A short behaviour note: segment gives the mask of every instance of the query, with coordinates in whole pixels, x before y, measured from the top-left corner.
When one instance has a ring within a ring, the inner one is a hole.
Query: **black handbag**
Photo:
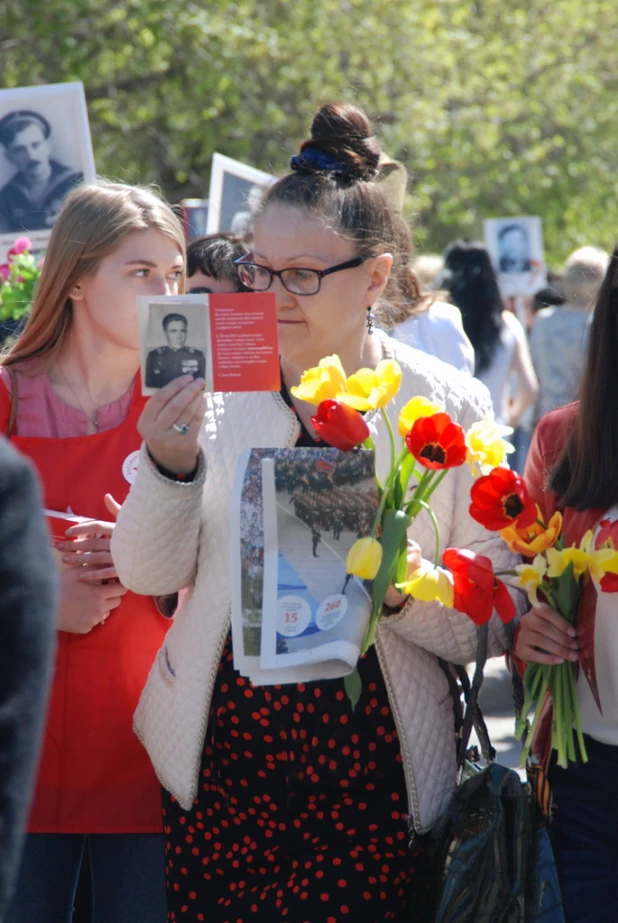
[[[434,923],[564,923],[561,893],[548,828],[529,782],[523,782],[515,771],[497,764],[478,702],[487,654],[487,625],[480,627],[476,669],[471,683],[464,669],[442,663],[453,691],[458,745],[458,762],[461,772],[459,784],[446,812],[422,841],[427,868],[432,868]],[[470,733],[474,725],[487,765],[482,769],[469,759],[478,759],[478,753],[468,750]],[[461,703],[462,692],[466,703],[465,715]]]

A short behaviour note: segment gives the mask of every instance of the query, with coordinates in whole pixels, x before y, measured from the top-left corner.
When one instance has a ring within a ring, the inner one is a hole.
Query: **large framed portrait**
[[[485,243],[498,277],[501,291],[504,297],[531,295],[546,285],[546,265],[545,267],[541,218],[533,216],[490,219],[484,220],[484,231]]]
[[[32,250],[36,252],[46,247],[55,220],[64,200],[73,187],[83,181],[94,181],[96,174],[83,83],[75,82],[0,90],[0,263],[6,262],[7,253],[17,237],[28,236],[32,242]]]
[[[225,232],[244,237],[251,233],[253,215],[263,190],[270,184],[275,181],[275,177],[262,171],[215,152],[212,163],[207,226],[207,233]]]

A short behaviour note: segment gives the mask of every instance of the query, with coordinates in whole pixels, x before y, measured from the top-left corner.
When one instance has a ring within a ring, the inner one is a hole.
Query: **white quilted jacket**
[[[135,715],[134,728],[147,749],[161,783],[189,811],[195,797],[210,702],[220,657],[230,626],[230,494],[239,454],[246,448],[294,446],[299,432],[297,419],[277,393],[210,394],[203,432],[198,474],[192,483],[173,482],[158,473],[143,447],[138,476],[121,511],[112,539],[112,554],[122,583],[139,594],[166,594],[189,588],[152,668]],[[476,659],[476,628],[467,616],[440,606],[411,600],[400,613],[382,620],[376,646],[400,740],[411,816],[417,832],[429,830],[449,801],[456,775],[452,702],[446,680],[435,658],[466,664]],[[403,370],[403,385],[391,408],[394,417],[412,396],[421,395],[443,403],[452,417],[466,428],[489,412],[490,402],[485,387],[436,360],[380,334],[385,356],[397,358]],[[449,473],[431,499],[440,526],[442,547],[465,547],[490,556],[500,569],[513,565],[513,557],[498,538],[470,519],[468,512],[471,477],[466,465]],[[389,459],[388,438],[379,414],[367,418],[376,446],[377,469],[383,474]],[[410,532],[432,558],[435,537],[428,518],[421,513]],[[502,625],[495,615],[490,624],[490,656],[502,654],[506,639]]]

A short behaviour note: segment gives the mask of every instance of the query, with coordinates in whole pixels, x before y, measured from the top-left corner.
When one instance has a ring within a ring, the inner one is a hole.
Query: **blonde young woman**
[[[230,493],[239,454],[250,446],[315,446],[311,407],[289,394],[303,371],[337,352],[349,374],[389,357],[398,359],[404,374],[395,412],[416,393],[441,401],[464,427],[483,417],[490,401],[480,384],[373,329],[372,309],[380,302],[393,306],[399,288],[390,270],[400,251],[393,216],[376,179],[381,150],[364,113],[352,105],[325,106],[315,117],[310,138],[292,161],[292,172],[270,188],[257,214],[251,255],[239,264],[241,281],[251,289],[275,291],[284,387],[280,393],[208,395],[206,421],[191,409],[192,399],[181,379],[172,382],[150,400],[139,424],[146,443],[137,477],[121,512],[111,545],[122,578],[137,592],[169,592],[188,588],[165,643],[157,657],[136,715],[136,725],[164,786],[169,920],[214,923],[335,923],[422,920],[423,879],[418,856],[409,852],[410,824],[420,833],[429,829],[448,803],[456,780],[452,702],[438,656],[464,663],[474,659],[477,633],[468,617],[433,604],[410,602],[382,622],[376,645],[360,663],[364,693],[352,713],[341,680],[256,688],[235,671],[229,627],[230,581],[229,565]],[[468,516],[470,473],[461,467],[434,494],[443,543],[479,550],[508,567],[510,552]],[[368,415],[381,474],[389,458],[388,433],[375,415]],[[431,525],[419,519],[410,535],[423,546],[432,547]],[[503,625],[491,622],[491,654],[503,650]],[[406,601],[394,591],[387,600],[395,609]],[[185,474],[185,482],[175,482],[163,470]]]
[[[136,296],[177,294],[183,287],[184,245],[182,228],[170,208],[149,190],[105,182],[79,187],[69,195],[53,229],[32,311],[22,335],[3,358],[0,370],[0,428],[35,465],[42,481],[45,508],[92,518],[92,523],[71,529],[63,546],[56,671],[35,795],[16,892],[5,919],[9,923],[66,923],[71,920],[76,883],[85,849],[90,853],[96,923],[157,923],[166,919],[159,789],[147,756],[132,733],[132,715],[153,657],[164,637],[168,623],[159,613],[153,598],[133,595],[119,582],[109,551],[115,506],[108,494],[122,503],[134,478],[141,440],[136,425],[144,406],[138,374],[139,358]]]

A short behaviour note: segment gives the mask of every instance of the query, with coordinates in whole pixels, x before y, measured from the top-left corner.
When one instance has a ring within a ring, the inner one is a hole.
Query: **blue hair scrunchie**
[[[320,171],[329,172],[345,176],[349,176],[351,172],[350,167],[333,156],[329,155],[318,149],[309,147],[304,150],[299,154],[292,157],[290,166],[293,171],[303,171],[307,170],[310,172]]]

